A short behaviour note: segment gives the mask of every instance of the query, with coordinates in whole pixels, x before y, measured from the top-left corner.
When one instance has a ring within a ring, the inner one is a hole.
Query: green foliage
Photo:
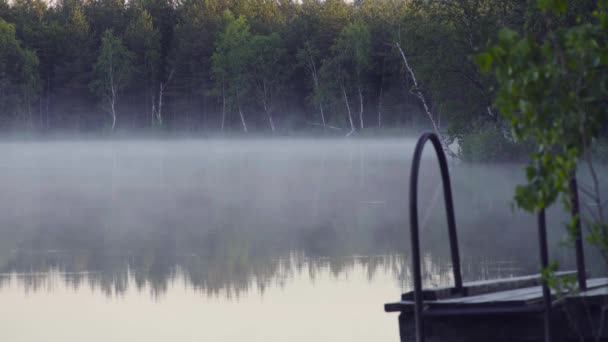
[[[39,81],[38,70],[39,61],[35,53],[31,50],[22,48],[21,43],[16,37],[16,33],[14,25],[8,23],[0,18],[0,113],[6,113],[13,117],[17,117],[20,112],[26,112],[25,124],[28,125],[31,118],[31,104],[38,94]]]
[[[543,10],[548,10],[552,11],[557,14],[562,14],[566,13],[567,9],[568,1],[564,0],[538,0],[538,7]]]
[[[220,88],[224,87],[229,101],[229,105],[236,106],[244,95],[249,91],[248,76],[249,65],[253,56],[250,44],[251,39],[251,35],[249,27],[244,16],[235,17],[230,11],[225,11],[223,19],[224,21],[224,26],[217,39],[215,50],[211,59],[213,76],[216,82],[216,87]]]
[[[531,36],[522,36],[511,30],[502,30],[496,45],[477,59],[486,70],[492,65],[499,85],[496,103],[501,112],[512,125],[514,136],[520,140],[532,138],[537,146],[527,170],[528,184],[518,187],[515,197],[519,206],[529,211],[547,207],[555,201],[559,195],[568,193],[568,182],[576,167],[578,159],[588,151],[594,138],[598,136],[608,114],[604,101],[608,95],[608,32],[604,8],[600,8],[597,24],[587,23],[568,28],[563,28],[550,32],[540,41]],[[549,8],[549,2],[541,2],[543,8],[562,12],[561,2],[553,2]]]
[[[333,47],[334,56],[347,72],[351,74],[355,74],[357,78],[357,82],[360,83],[363,76],[362,74],[370,68],[371,60],[371,35],[368,27],[365,23],[359,22],[355,22],[346,26],[340,34]]]
[[[273,33],[269,35],[256,35],[252,38],[250,43],[252,53],[251,68],[248,70],[251,76],[256,99],[261,103],[268,115],[272,112],[273,106],[277,96],[285,90],[288,78],[293,71],[287,60],[287,51],[283,48],[284,44],[277,33]]]
[[[507,27],[519,30],[523,27],[522,13],[526,5],[525,1],[513,0],[502,1],[480,0],[462,0],[460,1],[425,1],[413,2],[411,9],[404,14],[395,33],[395,38],[408,56],[409,61],[415,71],[420,87],[431,106],[431,111],[443,118],[448,118],[450,136],[461,139],[467,134],[476,134],[477,127],[486,125],[490,127],[502,125],[501,120],[497,115],[489,115],[489,109],[493,110],[494,93],[492,89],[495,81],[492,76],[480,73],[478,65],[471,57],[477,54],[493,39],[500,28]]]
[[[123,44],[120,38],[116,37],[110,29],[103,33],[102,42],[97,61],[95,65],[95,71],[97,78],[92,82],[91,86],[96,93],[101,97],[110,96],[112,92],[118,93],[124,89],[130,81],[133,71],[133,55]]]
[[[608,225],[603,214],[603,204],[599,192],[599,184],[593,166],[593,145],[602,140],[601,135],[608,119],[608,108],[605,103],[608,96],[608,2],[600,0],[592,15],[593,20],[585,22],[579,17],[575,25],[554,27],[551,21],[555,16],[559,21],[567,12],[567,3],[563,1],[551,1],[539,0],[538,5],[550,22],[546,25],[547,31],[540,36],[531,34],[521,35],[511,30],[502,30],[499,35],[498,42],[485,53],[478,56],[477,61],[484,70],[494,70],[498,84],[496,105],[511,125],[514,137],[519,140],[532,139],[536,144],[526,171],[527,183],[516,188],[515,198],[518,206],[531,212],[550,207],[560,196],[567,210],[572,207],[569,183],[581,159],[586,159],[594,181],[593,189],[597,193],[589,195],[594,207],[590,209],[592,218],[583,221],[589,232],[587,236],[589,242],[597,246],[608,261]],[[574,216],[567,226],[571,235],[577,234],[577,222],[582,218]],[[549,273],[553,270],[544,270]]]
[[[542,277],[547,281],[547,285],[554,291],[559,299],[563,298],[567,295],[575,294],[578,290],[578,286],[576,276],[576,274],[570,274],[559,276],[557,276],[557,272],[559,268],[558,263],[554,261],[550,263],[548,267],[541,272]]]
[[[115,36],[111,30],[106,30],[102,37],[101,47],[98,56],[97,61],[94,67],[95,78],[90,85],[91,89],[101,98],[108,112],[113,118],[112,129],[114,129],[116,118],[116,100],[118,96],[125,88],[131,80],[134,72],[133,55],[123,44],[121,39]]]
[[[161,46],[160,41],[160,33],[158,29],[154,27],[151,15],[147,10],[140,8],[134,8],[134,18],[127,28],[125,35],[125,40],[130,50],[138,60],[137,69],[141,81],[150,84],[157,79],[159,71],[160,51]]]
[[[308,80],[307,88],[309,89],[310,94],[307,99],[316,107],[323,103],[325,99],[325,95],[323,92],[324,88],[320,87],[319,82],[319,77],[318,73],[321,65],[320,58],[320,50],[310,41],[306,41],[301,48],[298,49],[296,53],[296,58],[298,63],[298,67],[302,68],[306,70],[306,77]]]
[[[132,54],[133,66],[130,85],[125,87],[117,104],[129,119],[120,122],[128,128],[150,128],[151,103],[159,100],[161,84],[166,85],[163,100],[163,126],[169,129],[216,130],[220,124],[223,111],[222,91],[230,111],[240,102],[252,120],[252,127],[265,127],[266,105],[270,101],[274,112],[292,118],[292,126],[303,129],[320,125],[322,110],[327,121],[341,129],[348,129],[342,87],[347,92],[355,113],[361,113],[367,129],[374,123],[387,129],[417,130],[414,126],[427,122],[417,97],[408,92],[412,85],[400,55],[394,48],[396,41],[404,49],[428,103],[451,137],[462,139],[480,127],[503,127],[503,119],[494,114],[495,80],[494,75],[481,73],[471,56],[478,54],[502,27],[543,37],[548,30],[571,25],[578,17],[586,21],[589,0],[570,0],[567,14],[549,15],[538,9],[530,10],[522,0],[458,0],[436,1],[384,0],[314,0],[294,1],[241,0],[237,1],[211,0],[103,0],[99,1],[65,0],[49,3],[43,0],[1,0],[0,17],[12,24],[23,49],[34,51],[38,58],[38,97],[31,97],[33,106],[40,108],[45,119],[34,125],[42,129],[64,128],[93,129],[103,123],[96,101],[100,90],[88,86],[100,79],[95,67],[105,32],[109,29]],[[15,109],[22,115],[26,106]],[[264,84],[273,91],[263,92]]]
[[[336,99],[336,101],[344,101],[343,96],[344,92],[348,93],[355,90],[359,91],[364,87],[368,72],[371,66],[371,35],[367,25],[360,22],[354,22],[346,26],[341,32],[331,48],[332,56],[324,60],[320,71],[322,82],[322,90],[319,92],[327,97]]]

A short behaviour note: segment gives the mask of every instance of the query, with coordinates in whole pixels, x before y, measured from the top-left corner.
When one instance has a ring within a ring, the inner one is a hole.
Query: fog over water
[[[164,140],[0,142],[0,303],[0,320],[7,323],[9,340],[38,341],[75,341],[103,326],[109,328],[87,340],[120,340],[293,341],[398,341],[396,316],[383,313],[382,306],[410,287],[408,192],[410,165],[415,139],[345,140],[341,139],[249,140]],[[515,184],[523,180],[522,164],[472,165],[455,163],[450,167],[465,281],[535,273],[538,269],[535,218],[510,208]],[[451,281],[447,233],[438,170],[432,153],[427,153],[424,160],[419,189],[426,287],[450,285]],[[566,237],[559,211],[549,211],[551,257],[560,260],[571,259],[571,250],[558,244]],[[25,326],[39,326],[42,333]]]

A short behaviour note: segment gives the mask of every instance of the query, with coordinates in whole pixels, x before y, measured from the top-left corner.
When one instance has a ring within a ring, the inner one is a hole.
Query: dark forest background
[[[339,0],[132,0],[0,0],[0,129],[39,132],[95,132],[117,130],[133,131],[152,130],[206,132],[256,132],[286,134],[298,131],[324,131],[342,135],[384,129],[407,129],[428,125],[430,120],[413,89],[415,84],[396,45],[402,48],[439,127],[453,138],[490,141],[502,148],[508,143],[503,123],[493,107],[493,76],[481,74],[472,56],[485,49],[503,27],[542,34],[548,20],[539,20],[540,13],[525,0],[461,0],[439,1],[407,0],[358,0],[351,2]],[[556,25],[573,25],[594,7],[595,1],[575,0],[569,6],[569,19]]]

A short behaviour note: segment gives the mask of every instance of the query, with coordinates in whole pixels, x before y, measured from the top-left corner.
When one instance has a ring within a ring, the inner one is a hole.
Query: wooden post
[[[549,265],[548,256],[547,236],[546,229],[545,209],[543,207],[538,214],[538,228],[539,246],[541,265],[542,271],[545,271]],[[544,342],[551,342],[551,308],[552,304],[551,299],[551,295],[547,280],[543,276],[542,283],[544,313]]]

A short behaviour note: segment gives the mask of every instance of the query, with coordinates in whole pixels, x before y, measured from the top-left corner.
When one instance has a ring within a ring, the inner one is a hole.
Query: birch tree
[[[371,62],[371,35],[368,26],[364,23],[357,21],[346,26],[340,35],[334,48],[341,54],[345,69],[350,73],[354,75],[352,81],[359,100],[359,128],[365,129],[364,118],[364,107],[363,88],[366,81],[366,72],[369,70]]]
[[[256,99],[261,103],[272,132],[275,133],[276,127],[273,117],[273,114],[276,98],[284,88],[284,84],[289,72],[288,67],[289,63],[286,62],[286,50],[282,47],[282,43],[278,34],[274,33],[268,35],[255,35],[251,41],[252,55],[251,79]]]
[[[152,125],[157,125],[162,126],[162,97],[164,90],[163,81],[159,79],[159,68],[161,47],[160,40],[160,33],[158,29],[154,27],[152,18],[149,12],[143,8],[137,3],[133,3],[134,18],[129,25],[125,34],[125,41],[129,49],[134,53],[136,65],[134,69],[133,81],[145,85],[145,93],[146,101],[143,103],[147,106],[151,105],[150,117]],[[158,82],[158,92],[156,91],[157,85]]]
[[[346,135],[348,137],[355,133],[356,129],[351,108],[349,95],[351,82],[351,77],[347,70],[344,67],[339,58],[335,56],[334,58],[325,60],[322,66],[321,70],[323,89],[324,87],[323,93],[333,94],[334,99],[344,104],[350,129]]]
[[[243,16],[236,17],[229,11],[224,12],[224,27],[218,36],[216,43],[215,51],[211,59],[212,65],[212,72],[216,85],[221,91],[224,103],[228,110],[235,110],[238,112],[243,131],[247,133],[248,129],[242,106],[250,89],[249,84],[250,71],[252,56],[251,44],[250,43],[252,39],[248,24]],[[226,118],[224,113],[222,122]]]
[[[96,77],[91,84],[92,89],[102,100],[103,106],[112,119],[111,124],[111,130],[114,132],[117,120],[117,115],[116,106],[118,97],[122,90],[127,86],[131,79],[133,72],[133,55],[123,44],[120,38],[115,36],[111,30],[106,30],[103,35],[97,61],[94,66],[94,70]]]
[[[312,81],[312,93],[310,97],[314,105],[318,107],[323,129],[326,130],[327,126],[327,121],[324,108],[324,98],[320,81],[321,76],[319,71],[320,67],[319,58],[320,53],[318,49],[316,49],[310,41],[306,41],[301,49],[296,53],[300,64],[304,66]]]
[[[364,103],[363,90],[366,79],[366,73],[370,66],[371,60],[371,36],[367,25],[361,22],[355,22],[346,26],[341,33],[332,47],[332,58],[326,61],[323,71],[328,78],[328,82],[336,84],[336,88],[343,100],[345,105],[351,130],[347,135],[353,134],[356,130],[353,115],[350,104],[349,93],[355,92],[359,103],[359,111],[358,116],[360,129],[365,129],[364,118]]]

